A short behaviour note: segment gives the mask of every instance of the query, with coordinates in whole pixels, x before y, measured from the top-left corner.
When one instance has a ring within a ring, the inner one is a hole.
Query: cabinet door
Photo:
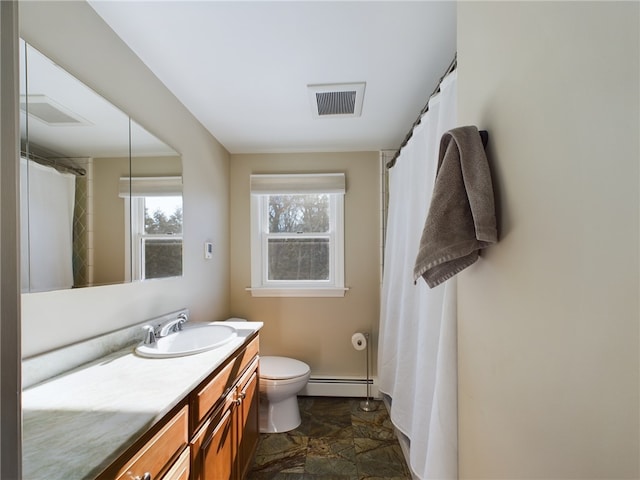
[[[202,427],[192,441],[193,471],[193,480],[230,480],[235,478],[235,470],[236,442],[234,430],[234,416],[235,405],[230,398],[225,404],[219,415],[213,415]]]
[[[259,438],[259,401],[258,378],[257,370],[254,369],[244,384],[240,383],[240,397],[242,401],[237,409],[238,413],[239,450],[238,457],[239,461],[238,468],[240,479],[244,479],[251,466]]]

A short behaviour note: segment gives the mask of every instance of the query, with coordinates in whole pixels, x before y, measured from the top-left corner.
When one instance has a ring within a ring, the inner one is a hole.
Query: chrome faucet
[[[170,334],[170,333],[174,333],[182,330],[184,325],[188,319],[186,314],[180,313],[177,318],[168,322],[161,327],[158,334],[158,337],[164,337]]]

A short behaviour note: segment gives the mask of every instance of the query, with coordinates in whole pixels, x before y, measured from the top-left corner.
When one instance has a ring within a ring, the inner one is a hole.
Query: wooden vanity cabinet
[[[259,410],[258,367],[259,339],[257,333],[246,345],[234,354],[188,395],[175,408],[98,477],[99,480],[243,480],[251,465],[259,437]]]
[[[190,442],[192,471],[192,480],[204,480],[209,479],[230,480],[235,478],[235,460],[237,450],[235,446],[234,409],[235,403],[234,394],[229,394],[225,399],[224,403],[202,426]]]
[[[252,465],[253,459],[259,439],[259,402],[258,379],[258,360],[256,359],[254,368],[250,368],[241,381],[238,388],[243,401],[238,407],[238,430],[239,434],[238,443],[239,447],[238,456],[238,479],[244,479]]]
[[[190,472],[188,438],[188,405],[183,403],[176,413],[171,413],[166,420],[157,425],[151,438],[133,446],[133,452],[125,455],[126,460],[113,465],[99,476],[98,479],[135,480],[188,480]]]
[[[259,429],[258,410],[258,346],[257,338],[218,374],[203,386],[201,390],[194,393],[194,402],[199,404],[196,411],[205,411],[208,407],[202,401],[210,390],[222,390],[226,393],[214,403],[211,412],[204,417],[204,421],[198,422],[198,429],[192,437],[190,444],[191,450],[192,480],[240,480],[246,477],[258,442]],[[234,380],[229,383],[229,365],[231,370],[239,373],[230,377]]]

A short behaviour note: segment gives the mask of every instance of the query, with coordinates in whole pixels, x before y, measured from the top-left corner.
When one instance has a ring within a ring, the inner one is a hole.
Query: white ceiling
[[[456,34],[456,2],[414,1],[410,2],[344,1],[286,1],[116,1],[90,0],[91,6],[209,131],[232,153],[304,152],[309,151],[368,151],[398,148],[454,55]],[[366,82],[362,115],[358,117],[313,118],[306,85],[313,84]]]

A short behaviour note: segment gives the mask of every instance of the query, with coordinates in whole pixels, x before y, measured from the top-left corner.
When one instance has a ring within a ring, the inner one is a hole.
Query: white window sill
[[[253,297],[343,297],[348,289],[348,288],[335,287],[319,288],[307,288],[303,287],[299,288],[287,288],[249,287],[245,289],[250,292]]]

